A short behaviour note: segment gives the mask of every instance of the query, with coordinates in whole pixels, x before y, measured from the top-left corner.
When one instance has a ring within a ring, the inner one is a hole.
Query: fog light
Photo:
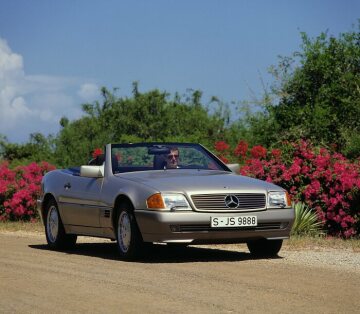
[[[178,225],[170,225],[170,228],[172,232],[179,232],[180,230],[180,226]]]

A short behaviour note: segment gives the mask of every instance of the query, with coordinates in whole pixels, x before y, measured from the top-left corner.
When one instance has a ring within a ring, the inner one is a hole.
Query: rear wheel
[[[57,204],[54,200],[50,200],[46,206],[46,216],[45,229],[46,239],[48,244],[50,248],[55,249],[65,249],[72,248],[75,244],[77,239],[77,235],[70,235],[66,234],[64,228],[59,212]]]
[[[258,257],[273,257],[277,256],[278,252],[279,252],[282,246],[283,240],[275,240],[259,239],[261,240],[256,240],[248,242],[247,245],[250,252],[253,256]]]
[[[133,212],[129,206],[122,206],[118,213],[117,219],[116,230],[117,244],[119,253],[121,257],[126,260],[131,260],[135,259],[139,257],[144,253],[145,245],[143,241],[134,216]]]

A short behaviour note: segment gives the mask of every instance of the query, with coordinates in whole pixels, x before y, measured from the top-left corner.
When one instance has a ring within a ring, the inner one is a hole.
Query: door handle
[[[66,189],[70,189],[71,187],[71,186],[70,182],[69,182],[65,184],[64,187]]]

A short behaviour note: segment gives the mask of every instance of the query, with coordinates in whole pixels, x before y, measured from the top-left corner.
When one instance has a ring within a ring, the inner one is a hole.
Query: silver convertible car
[[[38,210],[44,223],[47,242],[50,247],[56,249],[65,249],[74,245],[78,235],[101,237],[116,240],[121,259],[133,259],[143,254],[150,243],[164,243],[175,246],[185,246],[191,244],[230,243],[247,243],[250,253],[256,256],[275,256],[280,250],[283,240],[289,237],[294,218],[294,212],[287,192],[280,187],[263,181],[238,175],[202,145],[183,143],[138,143],[136,144],[110,144],[106,145],[104,154],[98,156],[85,165],[79,167],[52,171],[46,174],[42,181],[42,192],[38,204]]]

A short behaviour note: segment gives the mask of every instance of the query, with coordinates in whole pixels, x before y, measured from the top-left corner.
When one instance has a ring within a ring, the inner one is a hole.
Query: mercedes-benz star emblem
[[[239,199],[234,195],[227,195],[224,200],[225,202],[226,207],[231,208],[238,208],[239,204],[240,206]]]

